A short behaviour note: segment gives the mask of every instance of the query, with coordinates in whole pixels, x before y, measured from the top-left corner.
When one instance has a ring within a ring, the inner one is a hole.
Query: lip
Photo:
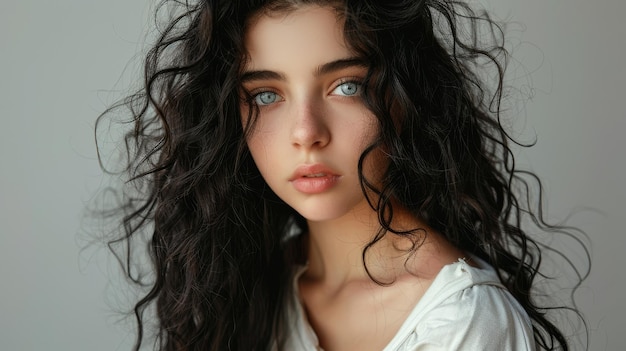
[[[298,166],[289,180],[297,191],[307,194],[315,194],[324,192],[332,188],[338,183],[340,176],[336,172],[322,164],[303,164],[305,165]]]

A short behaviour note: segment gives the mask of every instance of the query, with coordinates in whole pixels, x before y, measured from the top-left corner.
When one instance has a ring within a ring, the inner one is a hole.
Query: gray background
[[[94,222],[85,219],[85,206],[104,182],[95,158],[93,131],[95,117],[138,78],[137,62],[150,22],[151,4],[147,1],[25,0],[0,2],[0,237],[0,350],[127,350],[132,341],[132,326],[117,313],[128,296],[106,251],[95,245],[86,245],[93,237]],[[519,162],[540,174],[545,183],[549,219],[558,219],[587,206],[600,211],[582,211],[568,222],[588,231],[592,244],[593,264],[591,276],[577,294],[582,312],[587,316],[591,333],[591,350],[619,350],[623,345],[625,314],[626,242],[621,223],[626,214],[626,123],[623,106],[626,99],[626,26],[622,18],[626,12],[626,2],[615,0],[493,0],[483,1],[498,17],[512,22],[510,35],[514,58],[511,82],[528,98],[510,107],[519,113],[514,123],[518,137],[527,142],[539,138],[535,148],[519,151]]]

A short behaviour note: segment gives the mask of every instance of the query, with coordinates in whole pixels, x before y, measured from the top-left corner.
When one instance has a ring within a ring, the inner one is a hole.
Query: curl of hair
[[[380,120],[381,137],[362,154],[359,166],[363,191],[378,194],[369,201],[378,212],[382,228],[363,253],[385,235],[415,236],[423,231],[397,231],[392,228],[392,198],[441,233],[453,244],[495,266],[503,283],[532,318],[537,343],[544,349],[569,349],[565,335],[545,316],[547,310],[533,302],[533,287],[541,262],[541,247],[521,228],[526,215],[544,232],[568,231],[545,223],[540,208],[533,212],[529,203],[522,203],[530,185],[519,175],[528,175],[540,185],[536,175],[516,170],[509,137],[499,121],[506,53],[500,27],[485,14],[476,14],[464,3],[446,0],[346,1],[313,1],[209,0],[195,3],[171,1],[179,8],[146,57],[144,88],[107,112],[126,105],[133,116],[132,130],[126,134],[127,161],[125,171],[136,188],[126,193],[126,202],[120,207],[124,212],[124,234],[110,243],[129,243],[143,231],[150,230],[149,251],[155,275],[148,292],[134,307],[138,326],[137,351],[144,340],[144,311],[155,303],[158,320],[157,347],[162,350],[262,350],[274,339],[293,265],[305,261],[303,244],[299,238],[284,240],[294,225],[305,228],[304,220],[272,192],[264,182],[248,152],[244,139],[249,126],[241,126],[239,73],[245,56],[243,38],[249,19],[263,11],[288,11],[298,5],[310,3],[333,6],[344,21],[345,40],[370,66],[365,85],[364,102]],[[382,145],[391,161],[381,188],[374,187],[362,174],[361,167],[369,152]],[[498,85],[489,93],[475,69],[480,61],[495,67]],[[479,42],[481,25],[486,26],[495,43],[486,47]],[[138,283],[143,282],[126,267],[128,276]],[[125,255],[128,265],[133,251],[129,248]],[[526,191],[517,196],[516,186]]]

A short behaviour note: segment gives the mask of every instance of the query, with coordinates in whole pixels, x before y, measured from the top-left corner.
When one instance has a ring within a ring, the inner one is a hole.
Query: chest
[[[300,285],[300,295],[308,321],[314,330],[319,340],[320,346],[327,351],[359,350],[366,351],[370,350],[380,351],[392,340],[429,286],[429,282],[399,282],[394,286],[367,285],[363,286],[351,286],[335,292],[329,292],[314,286]]]

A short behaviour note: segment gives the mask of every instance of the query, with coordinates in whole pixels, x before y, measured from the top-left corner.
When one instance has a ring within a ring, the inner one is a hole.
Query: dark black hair
[[[285,11],[309,3],[332,6],[344,23],[344,35],[352,50],[369,65],[363,98],[367,107],[377,116],[381,129],[379,139],[362,154],[360,166],[371,151],[382,145],[390,160],[382,186],[377,187],[361,176],[363,191],[377,194],[370,204],[378,211],[381,229],[362,254],[385,235],[415,235],[416,231],[394,231],[392,199],[442,234],[457,247],[494,265],[503,283],[532,318],[536,341],[543,349],[569,349],[565,335],[545,316],[549,308],[537,304],[533,289],[541,262],[541,248],[522,227],[528,217],[542,233],[567,232],[566,228],[548,225],[543,221],[541,209],[528,201],[528,179],[540,184],[534,174],[516,169],[508,135],[499,120],[506,58],[501,28],[484,13],[476,14],[465,3],[445,0],[364,1],[215,0],[194,2],[164,1],[162,9],[172,3],[177,10],[146,57],[144,87],[103,114],[102,118],[125,106],[133,119],[125,140],[126,152],[125,171],[129,178],[122,206],[124,234],[110,242],[111,247],[126,243],[126,274],[139,285],[145,282],[134,274],[130,264],[136,238],[148,231],[153,273],[148,292],[135,305],[138,328],[137,350],[144,339],[145,310],[156,305],[159,350],[264,350],[275,335],[293,266],[306,260],[301,236],[285,239],[292,227],[307,228],[304,219],[274,194],[264,182],[247,149],[240,113],[241,100],[240,73],[245,60],[244,35],[250,19],[267,11]],[[479,74],[481,65],[492,67],[498,77],[491,91]],[[489,46],[481,43],[486,32],[493,41]]]

